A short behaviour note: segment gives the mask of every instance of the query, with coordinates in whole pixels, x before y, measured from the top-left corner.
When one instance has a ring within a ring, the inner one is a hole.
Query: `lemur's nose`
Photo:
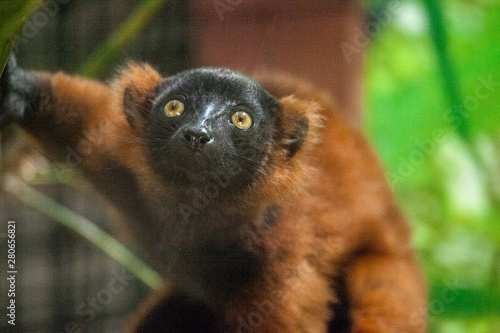
[[[184,138],[187,142],[188,146],[194,151],[201,150],[207,143],[211,141],[212,138],[208,129],[204,126],[195,126],[187,128],[184,132]]]

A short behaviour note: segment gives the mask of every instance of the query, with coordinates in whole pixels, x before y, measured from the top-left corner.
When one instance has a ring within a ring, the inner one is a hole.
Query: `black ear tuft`
[[[154,94],[155,94],[155,89],[162,80],[161,76],[152,68],[146,64],[137,64],[130,62],[127,66],[120,71],[115,79],[111,84],[120,95],[116,97],[121,98],[121,107],[124,114],[131,127],[139,129],[143,127],[148,118]]]
[[[293,157],[301,148],[306,138],[309,127],[309,119],[304,116],[300,118],[295,120],[290,131],[287,132],[282,142],[282,146],[286,149],[287,153],[286,157],[289,159]]]
[[[135,116],[137,105],[135,101],[130,87],[126,87],[123,94],[123,111],[131,127],[135,127],[136,123],[135,120]]]
[[[285,158],[290,159],[296,155],[301,150],[307,149],[308,152],[318,142],[319,136],[319,130],[321,126],[321,119],[319,114],[320,106],[315,101],[297,99],[292,95],[279,99],[279,107],[277,128],[275,140],[280,147],[285,150]]]
[[[148,116],[149,110],[151,106],[152,101],[150,96],[152,92],[138,90],[133,87],[128,86],[124,88],[123,97],[123,111],[129,123],[132,128],[137,128],[143,126]]]

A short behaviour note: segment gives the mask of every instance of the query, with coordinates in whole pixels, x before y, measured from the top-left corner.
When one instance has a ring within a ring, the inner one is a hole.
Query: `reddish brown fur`
[[[270,203],[279,207],[276,223],[272,229],[261,228],[256,219],[255,242],[267,252],[269,258],[259,278],[233,294],[222,309],[229,331],[242,329],[241,318],[248,324],[256,310],[261,315],[253,317],[253,332],[325,332],[332,315],[329,304],[337,301],[340,292],[346,292],[350,305],[349,312],[352,318],[352,332],[423,332],[426,328],[426,311],[425,290],[410,242],[410,232],[404,217],[399,212],[375,155],[364,138],[338,115],[329,96],[308,84],[285,75],[259,74],[257,79],[265,89],[278,98],[284,115],[281,120],[284,131],[289,130],[298,117],[308,117],[309,131],[304,145],[292,159],[286,159],[284,150],[274,149],[266,177],[261,177],[259,185],[244,195],[245,208],[250,214],[261,216]],[[41,109],[41,118],[52,118],[51,127],[29,124],[26,129],[43,143],[51,156],[58,159],[65,156],[65,146],[76,147],[84,138],[92,143],[92,154],[85,155],[81,166],[83,170],[109,198],[122,208],[131,204],[115,197],[131,190],[116,184],[108,184],[104,179],[113,175],[114,169],[108,165],[124,167],[137,177],[138,195],[152,211],[169,195],[146,162],[144,147],[137,138],[141,135],[140,116],[136,120],[139,125],[132,129],[123,112],[123,95],[126,88],[139,104],[162,79],[151,67],[130,64],[109,87],[95,82],[60,74],[52,76],[42,75],[51,92]],[[167,291],[141,310],[142,317],[169,296]],[[50,133],[55,131],[61,134],[56,141]],[[136,317],[135,328],[142,320]],[[117,190],[109,190],[110,186],[118,186]],[[104,122],[106,131],[99,130]]]
[[[313,229],[318,256],[319,270],[328,276],[345,272],[349,297],[351,301],[354,326],[353,331],[414,332],[425,330],[426,292],[410,243],[410,230],[404,218],[396,206],[376,156],[363,137],[346,123],[336,111],[328,95],[307,84],[284,75],[262,75],[258,79],[266,90],[279,97],[294,94],[303,99],[316,101],[323,106],[324,127],[323,136],[314,153],[314,160],[319,174],[310,188],[311,196],[302,205],[301,210],[310,211],[316,218]]]

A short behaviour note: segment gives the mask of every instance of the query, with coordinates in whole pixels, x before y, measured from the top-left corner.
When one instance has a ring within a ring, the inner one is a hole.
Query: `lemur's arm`
[[[64,162],[71,167],[76,167],[86,175],[100,191],[121,208],[139,218],[146,218],[144,208],[140,208],[140,202],[137,197],[134,166],[129,165],[131,159],[127,157],[141,149],[141,144],[130,125],[123,111],[123,92],[128,88],[129,99],[139,95],[133,92],[138,90],[142,93],[153,88],[162,80],[154,70],[146,66],[131,66],[109,86],[90,80],[60,73],[54,74],[28,72],[16,66],[15,58],[11,56],[0,81],[0,128],[13,122],[18,124],[40,144],[45,155],[54,161]],[[129,100],[129,103],[142,104],[141,100]]]
[[[88,147],[83,147],[84,140],[89,141],[95,145],[96,138],[90,137],[104,120],[118,117],[110,106],[111,102],[111,88],[96,82],[62,74],[31,73],[16,66],[15,59],[11,56],[1,79],[1,87],[2,95],[0,117],[1,124],[6,125],[11,122],[16,122],[41,144],[46,152],[53,159],[64,161],[67,157],[70,165],[76,166],[85,165],[97,155],[102,154],[102,145],[94,148],[94,156],[90,153]]]

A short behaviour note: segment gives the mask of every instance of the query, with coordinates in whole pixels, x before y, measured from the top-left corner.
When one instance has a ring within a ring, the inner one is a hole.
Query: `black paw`
[[[13,54],[11,54],[6,65],[1,77],[0,78],[0,129],[12,122],[12,116],[8,106],[10,97],[9,96],[11,88],[10,82],[11,74],[16,67],[16,60]]]
[[[30,73],[23,70],[17,66],[15,56],[11,54],[0,79],[0,129],[10,124],[10,123],[22,120],[25,116],[28,110],[33,109],[33,107],[36,103],[38,98],[39,84],[38,80]]]

